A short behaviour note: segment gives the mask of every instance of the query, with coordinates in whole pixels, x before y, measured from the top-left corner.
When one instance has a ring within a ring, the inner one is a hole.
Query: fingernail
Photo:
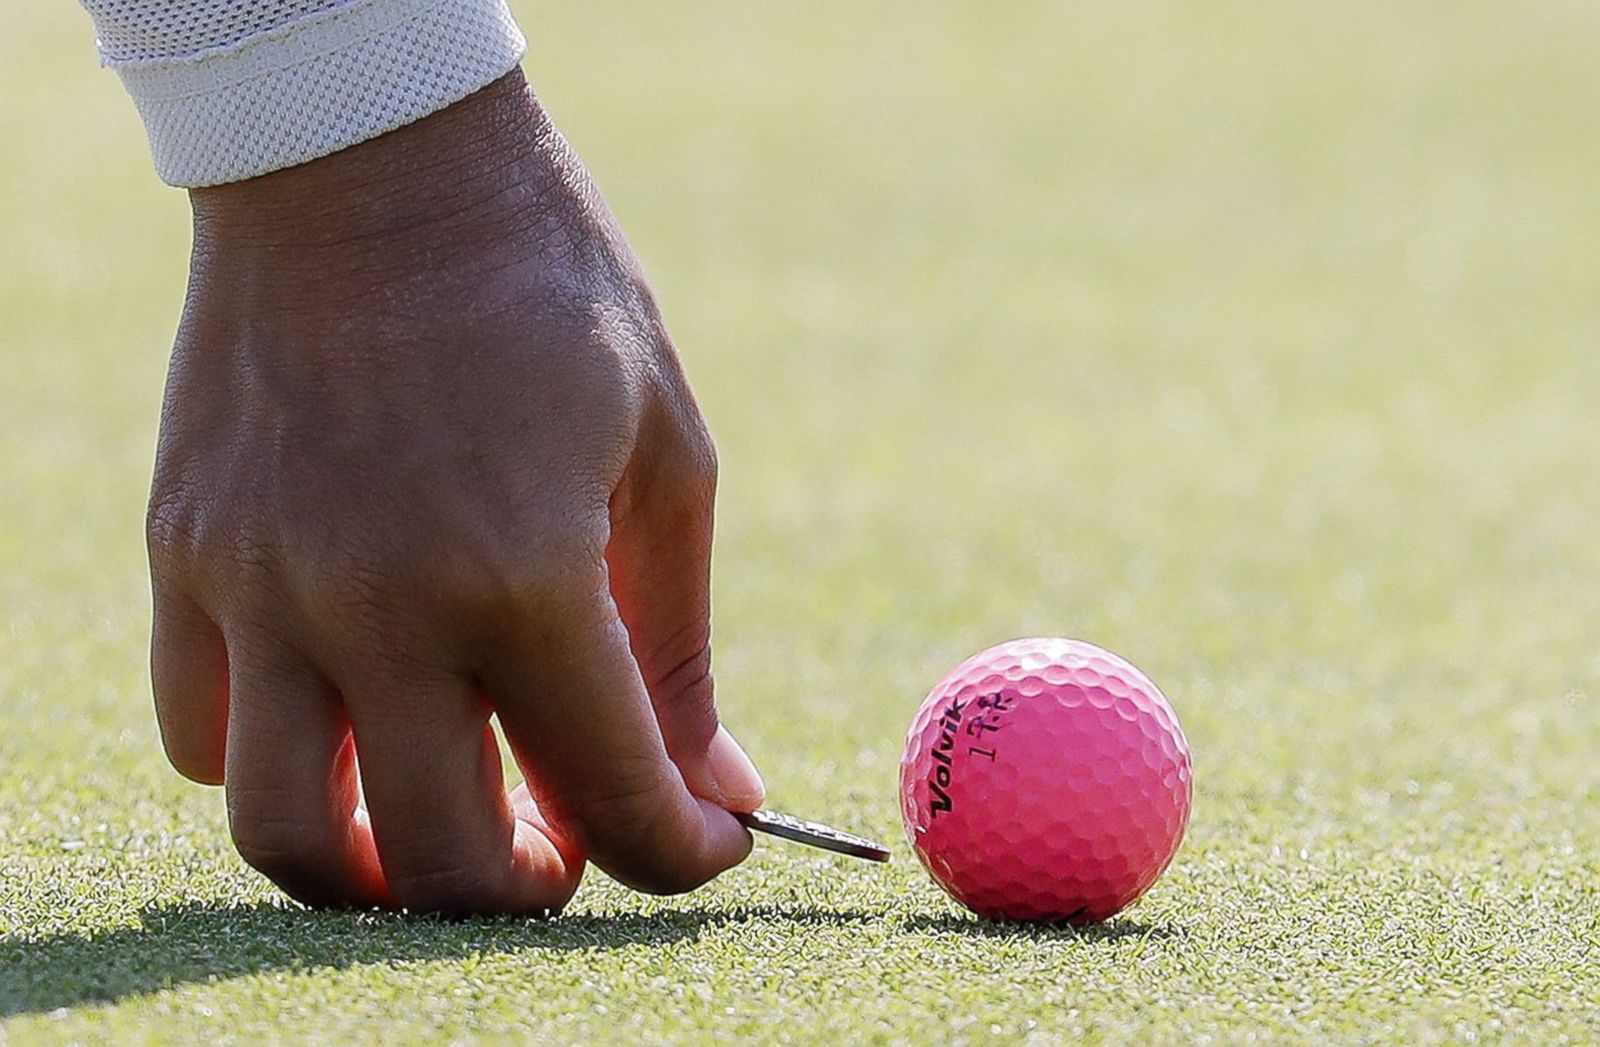
[[[725,727],[720,725],[707,750],[707,764],[721,803],[730,810],[745,812],[758,808],[765,799],[765,788],[761,776],[748,756]]]

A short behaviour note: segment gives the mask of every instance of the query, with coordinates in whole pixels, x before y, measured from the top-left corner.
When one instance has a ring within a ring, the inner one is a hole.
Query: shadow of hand
[[[140,925],[89,936],[61,935],[35,941],[0,941],[0,1018],[153,993],[189,983],[222,980],[272,970],[338,969],[388,962],[464,958],[475,954],[616,949],[632,945],[662,945],[698,937],[706,928],[748,922],[787,923],[798,929],[859,925],[885,920],[884,913],[772,906],[666,909],[647,914],[572,914],[541,921],[508,918],[450,921],[365,912],[309,910],[266,903],[226,906],[193,903],[144,909]],[[956,914],[892,918],[902,932],[979,937],[1108,943],[1128,937],[1168,937],[1168,929],[1123,918],[1088,928],[986,923]]]
[[[489,951],[604,949],[631,944],[662,944],[696,936],[720,915],[696,910],[608,916],[576,915],[545,921],[478,919],[456,922],[347,911],[315,911],[263,903],[234,906],[192,904],[146,909],[141,924],[92,936],[62,935],[31,942],[0,942],[0,1017],[146,994],[190,982],[230,978],[270,970],[340,968],[398,960],[448,959]]]
[[[649,914],[574,914],[541,921],[508,918],[450,921],[351,911],[318,911],[268,904],[220,906],[197,903],[144,909],[140,925],[89,936],[61,935],[34,941],[0,941],[0,1018],[151,993],[188,983],[232,978],[270,970],[337,969],[384,962],[461,958],[484,952],[604,950],[639,944],[659,945],[698,937],[707,926],[762,920],[807,925],[843,925],[877,919],[873,913],[767,907],[665,909]]]

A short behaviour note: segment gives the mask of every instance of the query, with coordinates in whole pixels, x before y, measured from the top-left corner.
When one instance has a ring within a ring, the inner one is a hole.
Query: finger
[[[402,905],[415,911],[461,915],[473,913],[543,914],[561,909],[575,892],[583,867],[582,853],[548,826],[533,806],[515,813],[506,792],[499,750],[489,723],[490,708],[467,681],[442,675],[432,680],[358,684],[359,692],[348,690],[364,789],[379,853],[389,885]]]
[[[621,623],[603,585],[580,588],[592,594],[587,608],[580,601],[549,611],[543,624],[527,620],[503,633],[489,651],[483,675],[508,738],[540,805],[595,863],[625,884],[661,894],[689,890],[743,860],[752,846],[749,834],[724,808],[692,796],[669,757]]]
[[[167,758],[181,774],[201,784],[220,785],[223,781],[229,696],[227,651],[221,631],[197,603],[157,576],[153,583],[153,622],[151,648],[152,681],[158,722]]]
[[[756,768],[719,719],[714,696],[710,639],[710,578],[716,469],[710,438],[698,424],[690,439],[673,432],[656,440],[656,452],[628,487],[625,507],[614,502],[612,538],[607,550],[612,592],[670,756],[692,793],[733,811],[751,811],[765,801],[765,787]]]
[[[302,656],[274,639],[257,636],[246,640],[236,636],[230,645],[233,706],[229,720],[225,782],[231,833],[242,857],[296,900],[316,906],[395,906],[386,886],[368,819],[359,806],[355,753],[347,717],[332,684]]]

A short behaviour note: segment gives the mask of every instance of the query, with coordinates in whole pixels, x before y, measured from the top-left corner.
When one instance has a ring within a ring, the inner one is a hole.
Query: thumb
[[[732,811],[751,811],[763,802],[766,790],[757,769],[728,730],[718,722],[710,649],[710,568],[716,476],[715,454],[702,427],[685,449],[658,460],[645,478],[630,476],[613,501],[612,534],[607,551],[612,593],[649,694],[668,753],[692,793]]]

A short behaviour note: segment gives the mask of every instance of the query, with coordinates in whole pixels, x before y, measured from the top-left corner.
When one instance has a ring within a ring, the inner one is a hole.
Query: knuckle
[[[715,442],[704,420],[696,409],[691,420],[687,439],[690,454],[701,474],[714,481],[717,476],[719,468],[719,457]]]
[[[320,555],[309,550],[300,554],[295,565],[295,589],[298,602],[316,619],[330,623],[369,618],[386,604],[383,594],[388,587],[388,571],[383,565],[359,555],[352,550],[339,550]]]
[[[674,756],[681,754],[687,758],[706,752],[718,730],[719,722],[714,695],[714,685],[709,672],[674,691],[668,691],[664,707],[658,713],[666,723],[666,734]]]
[[[612,775],[607,785],[577,803],[575,813],[586,850],[604,860],[609,871],[629,885],[652,894],[677,894],[699,887],[705,879],[681,861],[682,841],[668,797],[669,791],[660,770],[652,768]]]
[[[230,604],[274,585],[285,574],[287,559],[281,543],[249,523],[249,511],[222,512],[185,488],[170,488],[152,496],[145,517],[146,546],[153,576],[159,580],[187,579]]]
[[[246,863],[292,893],[307,891],[311,886],[327,879],[337,857],[334,842],[325,830],[302,820],[258,812],[256,802],[236,802],[230,805],[230,825],[235,848]]]
[[[662,693],[672,694],[710,683],[712,674],[711,625],[708,614],[697,614],[665,636],[652,649],[642,652],[642,661],[650,667],[647,682],[654,693],[658,688]]]
[[[186,488],[180,485],[158,485],[152,492],[145,515],[145,537],[151,561],[159,566],[190,558],[200,541],[199,507]]]
[[[541,606],[564,614],[588,602],[608,587],[602,544],[576,536],[554,535],[543,538],[530,550],[527,540],[515,545],[491,539],[473,543],[464,554],[449,563],[436,566],[445,573],[432,587],[447,594],[447,601],[481,619],[518,618]]]
[[[659,809],[658,799],[663,785],[659,770],[652,767],[632,771],[614,768],[603,780],[603,784],[596,784],[581,794],[569,797],[565,804],[583,823],[589,836],[606,840],[621,839],[637,841],[654,833]]]
[[[229,568],[238,578],[246,580],[271,576],[281,571],[285,561],[284,554],[278,543],[260,537],[242,528],[231,529],[221,538],[225,551],[220,554]]]
[[[696,417],[671,419],[665,426],[651,429],[647,449],[619,489],[620,500],[613,504],[614,515],[623,520],[648,506],[651,515],[664,516],[699,531],[707,526],[715,503],[719,470],[716,449],[702,422]]]
[[[409,666],[436,653],[432,643],[427,601],[420,591],[415,569],[403,567],[357,548],[325,551],[306,550],[284,568],[289,576],[285,596],[293,606],[293,612],[350,671],[367,672],[383,667]]]
[[[715,494],[719,475],[719,461],[715,444],[703,420],[696,411],[685,423],[682,452],[678,460],[677,471],[681,486],[693,495],[709,500]]]
[[[386,870],[389,886],[402,906],[415,912],[445,915],[467,915],[497,911],[504,896],[503,886],[492,881],[486,870],[471,867],[458,861],[445,860],[419,863],[391,861]]]
[[[702,752],[716,732],[718,724],[711,650],[705,626],[691,626],[644,661],[645,665],[662,667],[652,670],[647,683],[670,747]]]

